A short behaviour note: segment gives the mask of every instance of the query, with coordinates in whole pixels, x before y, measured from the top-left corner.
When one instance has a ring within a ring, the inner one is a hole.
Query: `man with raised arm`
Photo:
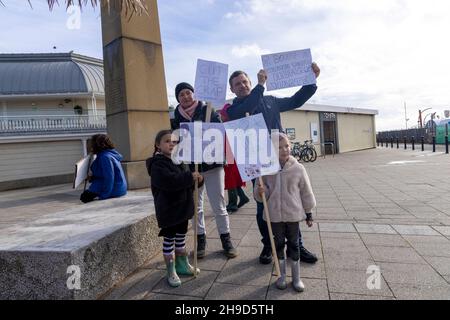
[[[276,130],[283,131],[281,120],[280,113],[292,110],[300,107],[306,103],[315,93],[318,87],[315,84],[302,86],[292,97],[286,98],[280,98],[268,95],[264,95],[265,88],[264,86],[267,80],[267,74],[264,70],[260,70],[258,74],[258,85],[252,89],[251,81],[246,73],[242,71],[235,71],[230,77],[229,82],[231,90],[236,96],[231,106],[227,109],[227,113],[230,120],[236,120],[245,117],[248,112],[251,115],[262,113],[269,130]],[[263,217],[264,207],[262,203],[257,202],[257,222],[262,238],[263,248],[259,259],[261,264],[268,264],[272,262],[272,252],[267,224]],[[317,257],[303,246],[302,238],[300,232],[299,236],[300,260],[309,263],[316,263]],[[320,74],[320,69],[316,63],[312,63],[312,68],[317,79]]]

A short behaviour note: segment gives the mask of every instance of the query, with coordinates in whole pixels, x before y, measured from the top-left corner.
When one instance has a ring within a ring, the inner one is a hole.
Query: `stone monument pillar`
[[[149,187],[149,178],[145,165],[145,160],[152,155],[154,139],[158,130],[170,128],[168,104],[157,4],[157,0],[145,0],[149,12],[139,16],[135,14],[131,18],[122,13],[115,11],[113,7],[102,6],[101,12],[105,79],[105,97],[107,121],[107,130],[117,149],[124,157],[123,166],[130,190]]]

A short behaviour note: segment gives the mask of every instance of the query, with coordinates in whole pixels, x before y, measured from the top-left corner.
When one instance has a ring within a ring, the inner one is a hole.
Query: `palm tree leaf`
[[[129,15],[127,14],[130,13],[130,19],[133,14],[137,14],[148,13],[148,9],[145,4],[145,0],[64,0],[66,7],[73,5],[77,5],[81,8],[85,7],[89,1],[93,8],[99,4],[103,6],[107,6],[109,10],[112,7],[118,11],[125,10],[125,15]],[[59,5],[59,0],[47,0],[50,10],[52,10],[55,4]],[[31,8],[32,6],[31,0],[27,0]],[[5,6],[3,2],[0,0],[0,5]]]
[[[77,5],[82,8],[88,5],[88,1],[92,5],[90,6],[95,7],[99,4],[102,6],[106,6],[110,9],[112,7],[118,11],[124,10],[127,16],[129,12],[131,15],[136,14],[141,14],[145,12],[148,12],[147,8],[144,3],[144,0],[64,0],[66,7],[73,5]],[[50,10],[52,10],[55,4],[59,5],[59,0],[47,0]],[[27,0],[31,4],[31,0]]]

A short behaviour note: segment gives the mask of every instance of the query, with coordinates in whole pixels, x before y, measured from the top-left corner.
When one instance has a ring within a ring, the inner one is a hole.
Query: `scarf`
[[[199,104],[199,101],[195,100],[193,104],[191,106],[185,107],[184,107],[180,104],[178,109],[182,117],[190,121],[190,122],[192,121],[192,117],[195,111]]]

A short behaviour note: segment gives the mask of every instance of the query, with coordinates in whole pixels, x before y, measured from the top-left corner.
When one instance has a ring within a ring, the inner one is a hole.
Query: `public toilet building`
[[[292,141],[303,143],[306,140],[312,140],[316,147],[318,154],[332,154],[334,148],[334,153],[342,153],[375,148],[376,146],[376,127],[375,116],[379,114],[377,110],[313,104],[307,104],[295,110],[283,113],[281,115],[282,124],[285,131]]]

